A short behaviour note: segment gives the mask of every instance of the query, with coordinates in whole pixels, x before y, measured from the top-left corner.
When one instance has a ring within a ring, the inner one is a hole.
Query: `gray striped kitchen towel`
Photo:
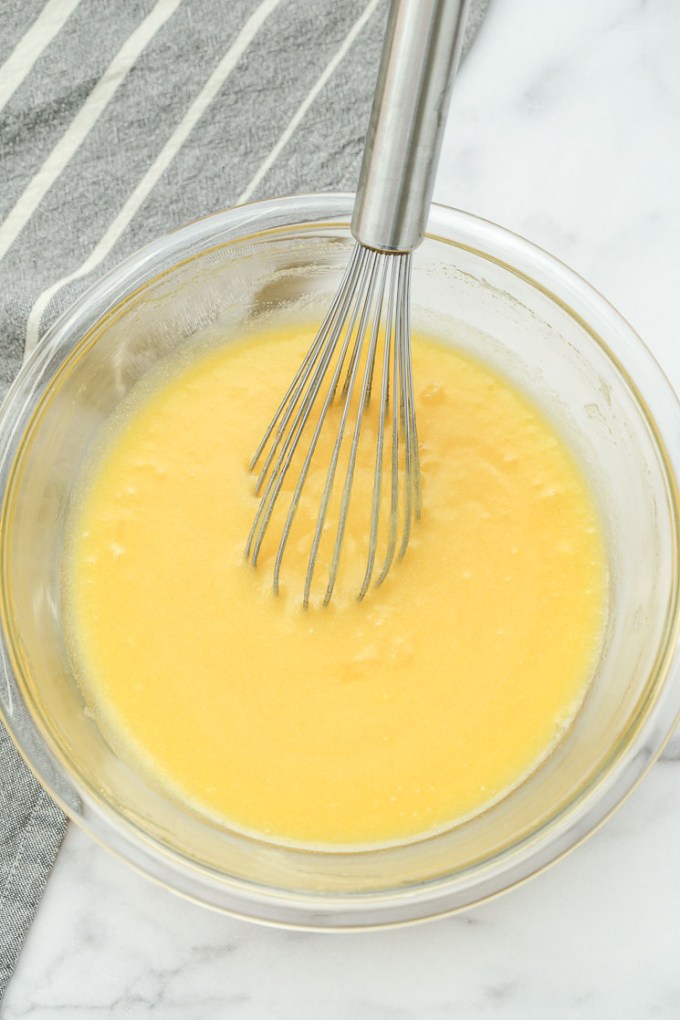
[[[383,32],[387,0],[94,0],[4,0],[0,4],[0,387],[3,394],[23,359],[63,309],[97,277],[141,245],[199,215],[251,198],[302,191],[354,190]],[[65,829],[65,819],[28,772],[0,725],[0,999],[11,973]],[[478,26],[489,0],[472,0],[470,37]]]

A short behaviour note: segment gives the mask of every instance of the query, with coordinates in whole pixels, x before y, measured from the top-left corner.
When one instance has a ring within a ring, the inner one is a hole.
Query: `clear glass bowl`
[[[413,325],[453,341],[506,374],[540,405],[568,438],[590,477],[606,525],[611,577],[611,603],[603,650],[585,705],[557,748],[532,776],[493,807],[447,832],[397,847],[365,852],[315,852],[266,843],[231,831],[156,790],[109,746],[75,683],[64,641],[61,600],[61,559],[69,500],[91,440],[139,378],[162,359],[210,334],[247,332],[262,314],[288,320],[328,303],[349,255],[352,196],[317,195],[286,198],[233,209],[194,223],[138,252],[92,287],[57,323],[21,371],[6,400],[0,424],[2,522],[0,708],[16,744],[46,789],[84,829],[143,873],[206,905],[265,922],[325,929],[378,926],[424,919],[463,908],[519,883],[575,846],[613,810],[658,755],[680,711],[680,672],[678,668],[678,478],[680,474],[680,418],[677,400],[659,368],[632,329],[591,287],[542,250],[492,224],[454,210],[433,206],[426,240],[414,259]]]

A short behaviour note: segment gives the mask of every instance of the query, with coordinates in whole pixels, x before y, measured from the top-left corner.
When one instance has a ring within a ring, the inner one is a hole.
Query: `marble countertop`
[[[677,735],[645,781],[608,824],[575,853],[521,888],[461,916],[412,928],[374,933],[327,935],[268,930],[214,914],[174,897],[133,873],[71,826],[4,1003],[5,1020],[27,1017],[181,1017],[187,1020],[306,1018],[367,1020],[410,1017],[592,1018],[677,1018],[680,1014],[680,739]],[[680,5],[674,0],[493,0],[485,25],[459,77],[434,197],[499,222],[555,253],[599,288],[635,326],[680,390],[680,60]]]

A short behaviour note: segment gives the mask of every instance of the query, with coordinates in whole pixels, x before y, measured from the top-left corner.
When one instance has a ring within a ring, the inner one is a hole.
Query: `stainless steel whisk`
[[[261,496],[245,553],[255,567],[291,466],[299,467],[274,559],[273,588],[278,594],[284,554],[323,430],[332,427],[331,406],[342,403],[314,530],[304,586],[303,605],[309,605],[314,574],[340,464],[346,462],[324,599],[328,605],[335,589],[351,500],[359,445],[373,391],[377,364],[380,376],[372,499],[365,523],[368,534],[366,566],[357,594],[364,597],[377,570],[376,584],[384,580],[396,559],[403,557],[410,540],[412,523],[421,513],[420,469],[411,359],[410,310],[411,254],[423,240],[452,85],[462,43],[466,0],[391,0],[390,8],[351,227],[356,245],[339,289],[317,335],[267,429],[249,467],[259,470],[255,492]],[[382,564],[376,566],[385,474],[389,474],[387,534]]]

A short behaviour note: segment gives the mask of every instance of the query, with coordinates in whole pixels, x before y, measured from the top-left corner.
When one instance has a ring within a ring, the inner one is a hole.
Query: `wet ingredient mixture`
[[[606,562],[600,523],[585,477],[562,439],[522,394],[484,365],[429,337],[414,336],[414,375],[423,479],[424,511],[405,558],[361,604],[341,595],[327,608],[302,609],[299,600],[310,536],[303,534],[288,549],[286,587],[278,599],[271,593],[271,574],[245,564],[243,549],[257,503],[246,465],[314,333],[312,326],[273,330],[245,343],[229,344],[168,369],[130,398],[94,451],[73,510],[65,579],[73,655],[88,700],[120,751],[146,771],[149,779],[229,825],[292,843],[352,846],[401,841],[454,823],[503,795],[536,767],[567,728],[584,696],[599,647],[606,605]],[[351,539],[345,556],[360,556]],[[372,466],[364,471],[370,492]]]

